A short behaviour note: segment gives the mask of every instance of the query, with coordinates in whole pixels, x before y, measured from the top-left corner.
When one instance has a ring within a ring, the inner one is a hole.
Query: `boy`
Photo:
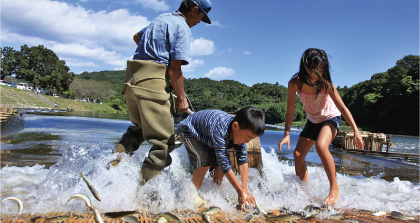
[[[188,152],[190,162],[194,169],[192,181],[198,191],[201,186],[202,182],[206,173],[210,167],[216,167],[214,173],[213,182],[221,185],[224,174],[238,193],[238,201],[243,210],[245,210],[245,204],[255,205],[255,199],[249,191],[247,187],[248,179],[248,165],[246,145],[249,141],[263,134],[265,129],[265,113],[260,109],[252,107],[246,107],[241,109],[233,116],[225,112],[217,110],[206,110],[197,112],[190,115],[184,120],[179,123],[177,127],[177,132],[181,137]],[[236,156],[242,181],[242,187],[239,183],[231,167],[228,149],[233,147],[236,149]]]

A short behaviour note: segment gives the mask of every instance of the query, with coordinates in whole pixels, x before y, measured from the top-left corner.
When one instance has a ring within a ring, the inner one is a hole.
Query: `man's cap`
[[[206,23],[211,24],[211,20],[209,19],[208,14],[210,12],[212,5],[210,1],[211,0],[190,0],[193,2],[198,6],[200,10],[206,14],[207,15],[202,18],[202,21]]]

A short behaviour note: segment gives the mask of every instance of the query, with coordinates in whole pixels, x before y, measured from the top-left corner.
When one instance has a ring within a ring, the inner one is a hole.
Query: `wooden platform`
[[[332,144],[336,147],[343,149],[347,152],[356,154],[382,157],[386,157],[391,159],[400,160],[404,160],[410,162],[416,163],[420,163],[420,154],[416,154],[400,153],[389,152],[392,144],[391,139],[391,135],[386,135],[382,133],[373,133],[365,131],[361,132],[364,144],[363,150],[358,150],[354,148],[353,143],[353,139],[354,133],[351,131],[340,131],[337,135]],[[384,151],[384,145],[386,145],[386,149]]]
[[[18,111],[12,107],[7,106],[3,105],[1,106],[0,107],[0,123],[4,123],[5,122],[10,118],[16,115],[18,115]]]
[[[1,223],[32,222],[40,223],[49,222],[55,222],[92,223],[96,222],[92,213],[74,213],[52,212],[50,213],[28,215],[30,214],[22,214],[18,216],[5,215],[1,214],[0,219]],[[340,214],[331,216],[327,219],[323,218],[317,218],[299,219],[286,222],[311,222],[315,223],[332,222],[341,222],[345,223],[352,222],[368,222],[372,223],[379,222],[383,223],[406,222],[419,222],[420,216],[415,216],[413,220],[403,220],[394,218],[388,213],[382,216],[374,216],[366,211],[346,210]],[[209,215],[211,222],[218,223],[227,223],[258,222],[283,222],[281,221],[268,219],[261,215],[255,215],[237,211],[239,212],[233,213],[220,212]],[[205,222],[198,213],[186,211],[171,212],[179,218],[181,222],[188,223],[198,223]],[[156,223],[157,213],[155,214],[140,211],[137,216],[133,216],[131,220],[135,220],[142,223]],[[101,214],[103,221],[112,223],[135,222],[133,221],[129,221],[122,218],[113,219],[105,216],[105,214]]]

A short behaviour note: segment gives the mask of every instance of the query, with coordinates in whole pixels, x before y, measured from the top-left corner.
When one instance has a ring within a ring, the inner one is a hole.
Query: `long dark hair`
[[[297,84],[300,91],[304,83],[316,89],[317,95],[323,90],[328,91],[330,87],[333,89],[332,84],[330,73],[330,67],[327,55],[324,50],[313,48],[308,48],[303,54],[300,63],[300,68],[299,72],[294,75],[290,81]],[[310,75],[310,71],[314,71],[314,72],[318,77],[318,79],[314,84],[311,80]],[[323,69],[322,76],[318,69],[319,64]]]

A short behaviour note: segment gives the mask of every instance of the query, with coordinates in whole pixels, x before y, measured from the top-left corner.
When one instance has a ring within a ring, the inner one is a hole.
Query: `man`
[[[192,37],[190,28],[202,21],[210,24],[211,22],[207,14],[211,9],[211,0],[184,0],[177,11],[160,15],[146,27],[134,35],[133,39],[138,46],[133,59],[127,62],[127,68],[121,93],[125,94],[127,107],[130,119],[134,126],[129,127],[116,147],[114,152],[124,152],[132,154],[137,150],[142,142],[147,141],[153,145],[141,168],[142,184],[154,177],[162,170],[171,164],[172,160],[169,154],[173,148],[174,142],[174,124],[170,109],[170,92],[172,88],[177,96],[175,105],[182,114],[188,110],[188,104],[184,90],[183,76],[181,66],[188,64],[190,44]]]

